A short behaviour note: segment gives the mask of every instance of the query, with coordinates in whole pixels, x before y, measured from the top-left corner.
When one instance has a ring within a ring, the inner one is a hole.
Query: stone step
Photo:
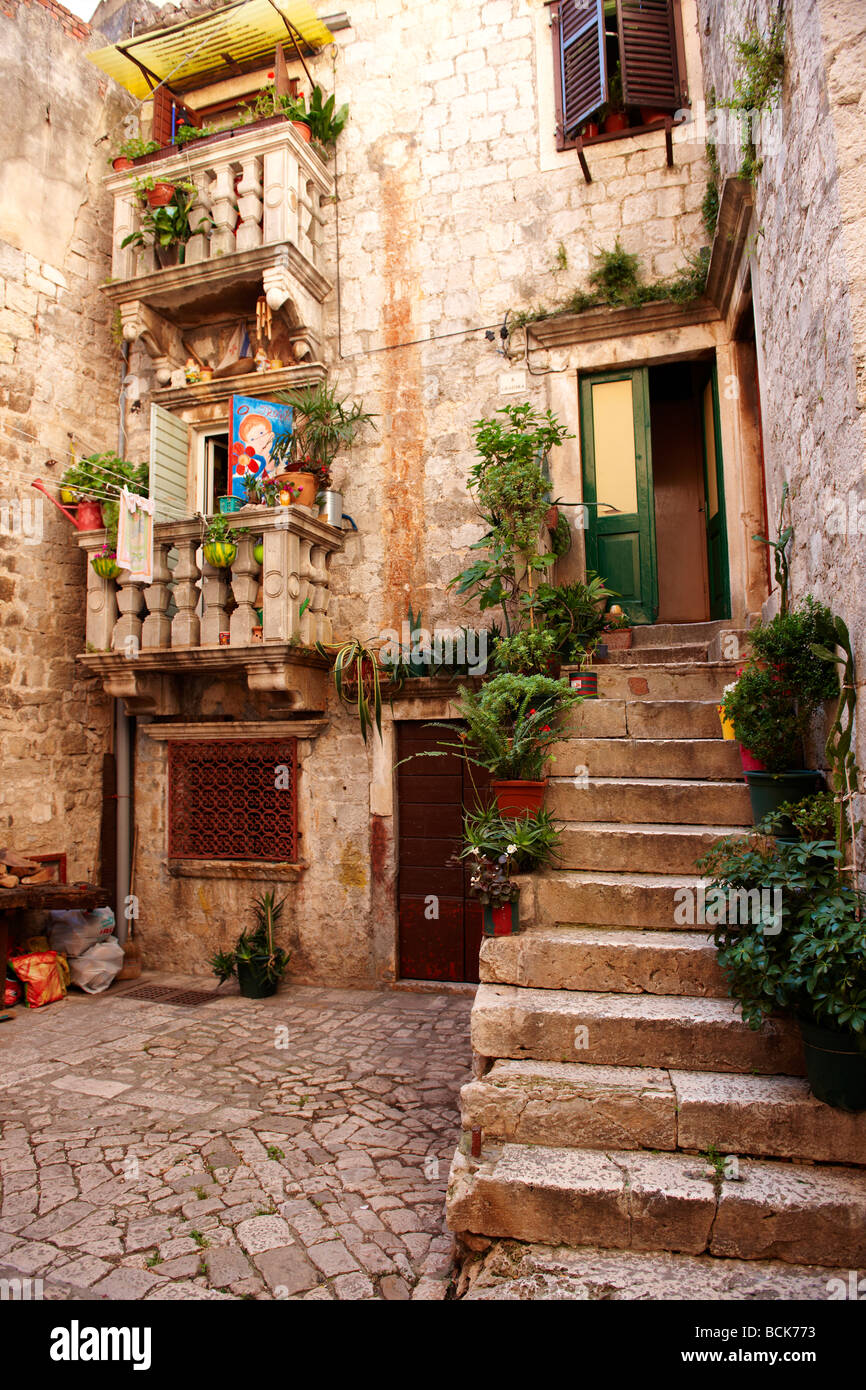
[[[673,664],[690,662],[703,663],[707,661],[708,653],[708,642],[701,643],[644,645],[637,648],[633,645],[631,649],[611,649],[605,661],[598,663],[601,668],[607,664],[632,666],[638,664]]]
[[[797,1027],[791,1019],[770,1019],[757,1031],[744,1024],[732,1000],[661,995],[593,992],[531,988],[481,983],[471,1013],[471,1036],[474,1052],[485,1058],[571,1062],[612,1066],[660,1067],[715,1072],[804,1075],[802,1044]]]
[[[866,1166],[866,1111],[856,1114],[833,1109],[812,1097],[806,1079],[784,1076],[763,1076],[550,1062],[498,1060],[484,1077],[465,1086],[460,1095],[464,1130],[479,1126],[486,1141],[592,1148],[711,1151],[724,1155],[794,1159]]]
[[[596,667],[599,676],[598,687],[599,696],[606,699],[691,700],[719,700],[725,685],[736,679],[738,664],[731,662],[668,662],[664,663],[642,662],[640,652],[625,654],[637,658],[632,663],[623,665],[603,663]],[[564,673],[577,668],[563,667]]]
[[[695,643],[701,643],[706,645],[725,631],[731,630],[730,620],[711,620],[703,622],[636,624],[632,627],[633,639],[633,649],[638,648]]]
[[[717,738],[647,739],[638,740],[626,737],[567,738],[552,745],[551,775],[569,777],[585,772],[590,778],[713,780],[733,780],[742,776],[739,744]]]
[[[648,928],[655,927],[671,932],[700,929],[702,913],[699,889],[704,880],[693,874],[670,874],[606,873],[593,871],[547,870],[521,879],[520,920],[527,928],[563,925]],[[741,910],[748,911],[748,902]]]
[[[832,1296],[858,1299],[858,1273],[846,1268],[786,1264],[780,1261],[721,1259],[708,1255],[695,1256],[662,1251],[607,1250],[596,1247],[569,1248],[511,1241],[494,1241],[483,1252],[469,1251],[462,1263],[457,1297],[465,1301],[638,1301],[651,1303],[677,1301],[824,1301]]]
[[[857,1270],[866,1260],[866,1172],[836,1167],[817,1167],[761,1160],[742,1160],[737,1181],[721,1180],[701,1159],[680,1154],[506,1144],[485,1146],[478,1161],[458,1150],[449,1175],[447,1221],[453,1231],[575,1247],[600,1245],[609,1249],[664,1250],[729,1258],[771,1260]]]
[[[748,789],[745,782],[627,777],[619,778],[591,777],[588,782],[580,778],[554,778],[548,786],[545,804],[547,810],[558,819],[569,821],[698,825],[710,824],[737,827],[750,824],[752,819]]]
[[[531,929],[509,937],[485,938],[480,951],[480,977],[483,982],[546,989],[638,994],[643,993],[728,998],[728,992],[711,938],[701,933],[605,929],[586,927],[550,927]]]
[[[570,822],[561,827],[558,867],[566,869],[609,871],[628,870],[638,873],[694,873],[697,859],[722,838],[733,833],[744,833],[750,827],[710,826],[675,826],[649,823],[629,825],[605,822],[597,823]]]
[[[638,739],[649,738],[682,738],[721,739],[722,735],[716,700],[693,700],[679,699],[653,700],[634,697],[628,699],[607,699],[585,700],[563,716],[563,732],[570,737],[605,738],[629,737]]]

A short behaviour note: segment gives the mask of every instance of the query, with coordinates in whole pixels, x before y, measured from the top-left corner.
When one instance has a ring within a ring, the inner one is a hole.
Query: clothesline
[[[78,436],[68,436],[73,442],[68,446],[73,453],[72,444],[80,446],[80,457],[86,457],[94,455],[99,455],[109,452],[105,447],[85,444]],[[4,421],[4,428],[35,444],[41,444],[40,437],[27,431],[16,425]],[[89,447],[89,455],[87,451]]]

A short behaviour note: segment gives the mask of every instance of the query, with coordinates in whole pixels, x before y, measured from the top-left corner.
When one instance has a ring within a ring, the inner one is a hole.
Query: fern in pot
[[[275,993],[289,963],[290,952],[275,944],[275,934],[285,906],[285,899],[277,901],[273,889],[256,896],[253,902],[254,928],[241,931],[233,950],[215,952],[208,963],[221,984],[236,974],[241,996],[257,999],[271,996]]]

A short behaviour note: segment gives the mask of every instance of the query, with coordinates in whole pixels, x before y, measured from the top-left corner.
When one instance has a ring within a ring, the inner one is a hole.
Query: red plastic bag
[[[9,963],[26,986],[26,1004],[28,1008],[37,1008],[64,998],[65,992],[57,962],[57,954],[54,950],[11,958]]]
[[[13,980],[5,979],[4,1004],[5,1007],[11,1007],[18,1004],[22,997],[22,987],[20,983]]]

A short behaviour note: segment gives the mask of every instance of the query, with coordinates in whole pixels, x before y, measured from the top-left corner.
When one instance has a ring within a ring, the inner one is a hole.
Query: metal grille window
[[[169,857],[177,858],[297,862],[297,740],[292,738],[269,741],[239,741],[180,742],[169,745]]]

